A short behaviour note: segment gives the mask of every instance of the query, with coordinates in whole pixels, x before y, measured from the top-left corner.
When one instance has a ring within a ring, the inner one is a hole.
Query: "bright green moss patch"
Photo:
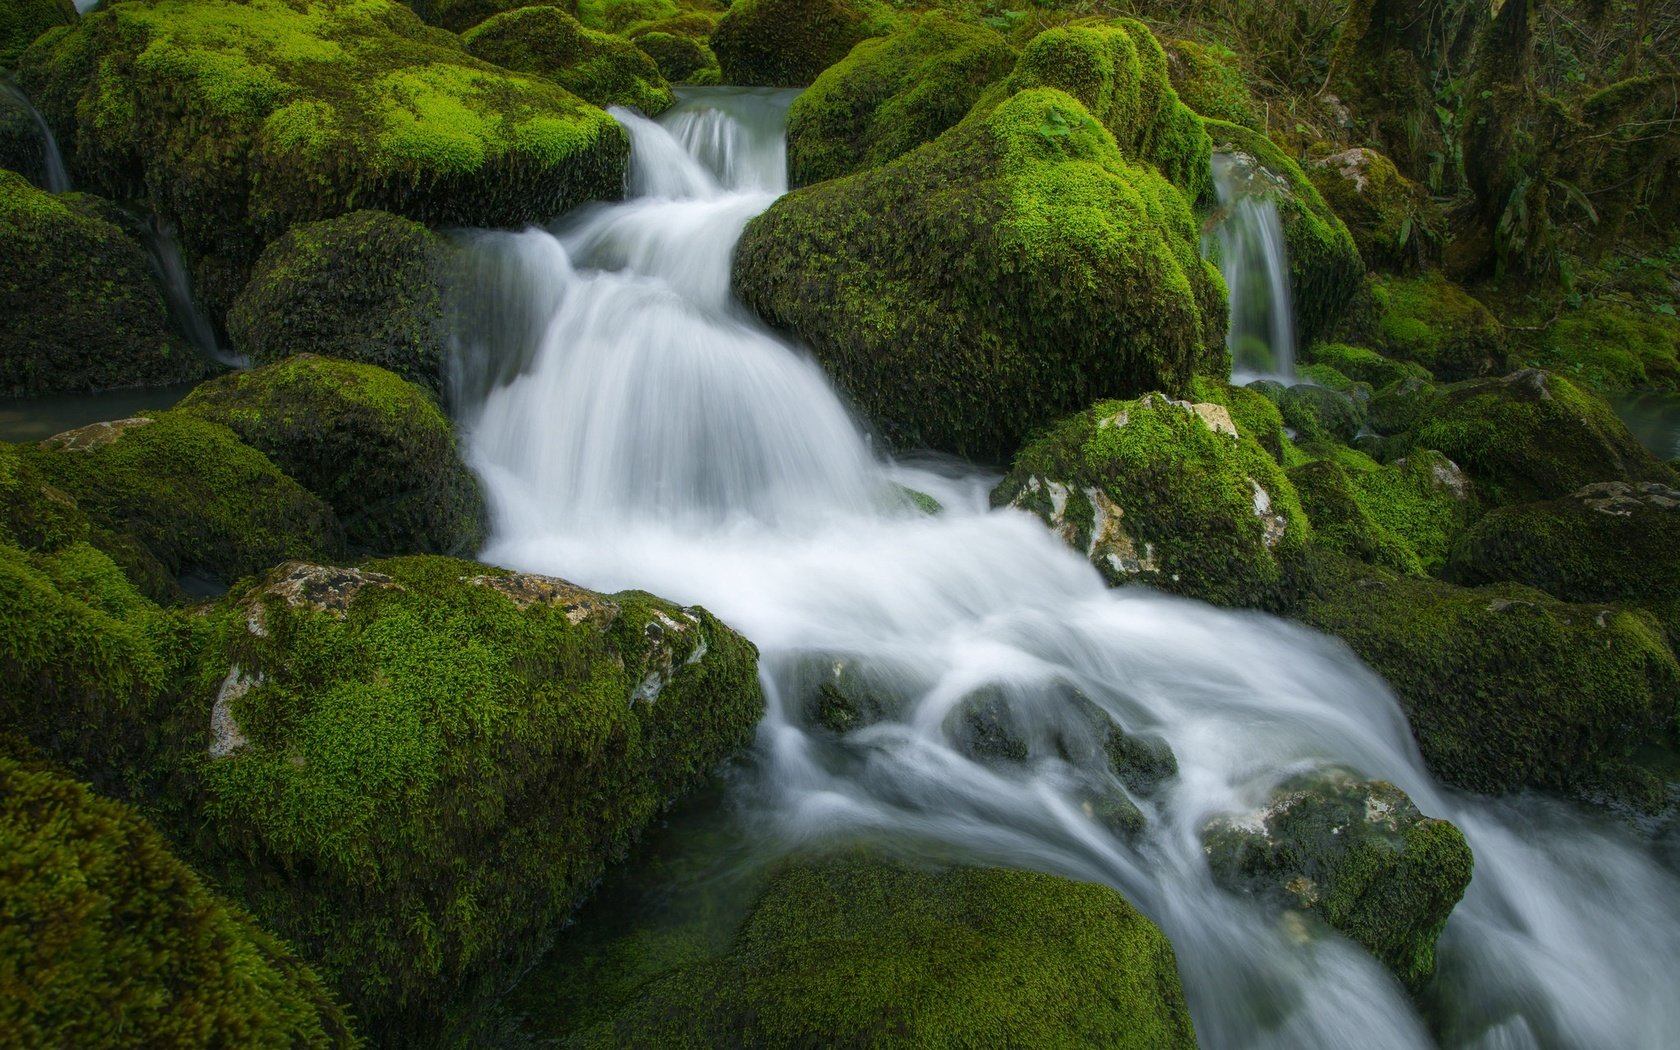
[[[108,204],[81,194],[52,195],[36,189],[21,175],[0,169],[0,337],[0,396],[27,396],[179,382],[203,375],[207,366],[197,353],[169,330],[167,311],[143,246],[104,217]]]
[[[476,479],[460,460],[451,423],[424,391],[384,369],[305,355],[254,371],[235,374],[201,385],[178,406],[178,411],[227,426],[245,443],[265,454],[288,476],[325,501],[338,516],[350,546],[376,553],[474,554],[486,535],[486,512]]]
[[[295,952],[216,894],[170,851],[164,839],[135,811],[0,743],[0,960],[0,1031],[17,1046],[186,1047],[241,1046],[312,1048],[356,1046],[344,1010]]]
[[[1262,124],[1259,105],[1248,88],[1241,58],[1234,52],[1219,44],[1177,39],[1167,41],[1165,46],[1171,83],[1182,102],[1199,115],[1258,130]]]
[[[796,187],[879,166],[932,139],[961,120],[987,85],[1004,77],[1015,65],[1016,53],[994,31],[960,21],[944,12],[931,12],[898,33],[861,43],[841,61],[827,69],[793,104],[788,115],[788,158],[790,183]]]
[[[1503,373],[1509,361],[1502,326],[1485,306],[1434,270],[1414,278],[1376,277],[1369,283],[1369,314],[1354,325],[1375,349],[1390,357],[1419,364],[1441,379],[1456,380]]]
[[[0,71],[15,68],[25,49],[38,37],[53,27],[73,24],[78,16],[72,0],[0,0]]]
[[[1173,402],[1153,394],[1132,402],[1105,402],[1055,425],[1048,433],[1026,445],[992,498],[994,505],[1012,504],[1039,515],[1077,550],[1085,554],[1112,584],[1140,582],[1222,605],[1270,607],[1284,606],[1299,583],[1293,573],[1310,537],[1308,521],[1282,468],[1256,440],[1235,434],[1221,406]]]
[[[1320,458],[1289,471],[1312,522],[1317,543],[1348,556],[1412,575],[1437,574],[1445,564],[1453,542],[1479,511],[1469,481],[1453,462],[1433,450],[1420,450],[1385,466],[1354,450],[1332,445],[1309,446],[1308,452]]]
[[[1337,343],[1316,343],[1307,348],[1301,357],[1310,364],[1327,365],[1352,381],[1368,383],[1375,390],[1404,379],[1413,378],[1428,380],[1434,378],[1427,369],[1413,362],[1398,361],[1366,348]]]
[[[984,118],[968,121],[885,166],[788,194],[747,227],[734,257],[733,286],[765,320],[806,340],[828,371],[892,441],[996,460],[1007,457],[1030,430],[1100,398],[1157,389],[1182,394],[1195,373],[1225,371],[1223,288],[1216,271],[1199,257],[1195,227],[1182,195],[1152,169],[1123,160],[1111,136],[1076,100],[1058,90],[1021,91]]]
[[[637,593],[605,597],[560,581],[434,557],[372,562],[359,571],[288,563],[250,590],[234,593],[213,615],[221,639],[204,657],[194,696],[207,751],[195,766],[202,793],[193,849],[208,871],[272,928],[294,941],[343,991],[369,1029],[387,1038],[436,1039],[440,1023],[523,965],[660,808],[750,738],[763,707],[752,646],[708,614]]]
[[[1354,148],[1318,158],[1308,166],[1308,174],[1326,201],[1347,226],[1365,262],[1372,268],[1406,272],[1435,261],[1446,232],[1446,219],[1423,188],[1400,174],[1390,159],[1373,149]]]
[[[653,117],[675,103],[675,98],[653,59],[622,38],[587,29],[570,16],[553,7],[527,7],[494,16],[462,35],[463,42],[471,54],[506,68],[547,77],[587,101],[603,107],[614,105],[634,107]]]
[[[887,7],[870,0],[736,0],[718,23],[709,43],[721,66],[723,82],[731,85],[789,87],[810,85],[822,71],[845,57],[856,43],[892,29]]]
[[[1533,358],[1542,366],[1595,390],[1612,392],[1637,388],[1680,389],[1680,320],[1641,306],[1608,299],[1595,299],[1562,314],[1541,337]]]

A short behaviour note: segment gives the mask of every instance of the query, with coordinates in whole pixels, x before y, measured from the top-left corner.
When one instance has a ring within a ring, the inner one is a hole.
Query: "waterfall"
[[[8,80],[0,79],[0,108],[12,109],[24,113],[33,124],[39,135],[41,156],[40,187],[52,193],[68,192],[72,187],[56,139],[44,118],[24,93]]]
[[[546,229],[466,235],[469,264],[453,309],[461,325],[455,374],[466,446],[492,500],[496,526],[485,560],[610,590],[636,587],[709,608],[758,644],[768,705],[745,795],[754,835],[783,848],[875,835],[949,859],[1032,868],[1112,885],[1161,926],[1171,940],[1203,1047],[1429,1047],[1435,1043],[1417,1007],[1378,963],[1347,939],[1283,922],[1274,908],[1215,886],[1199,836],[1213,816],[1252,813],[1281,781],[1314,769],[1342,768],[1396,783],[1428,814],[1457,822],[1476,851],[1476,876],[1441,941],[1442,992],[1429,1001],[1436,1028],[1456,1047],[1659,1046],[1680,1029],[1680,1000],[1670,989],[1680,965],[1680,880],[1629,832],[1538,797],[1492,800],[1443,791],[1426,773],[1393,694],[1341,644],[1274,617],[1227,611],[1133,587],[1114,590],[1035,518],[986,505],[995,476],[881,460],[811,358],[750,318],[728,294],[729,256],[743,226],[786,186],[780,138],[789,92],[694,90],[657,124],[616,109],[633,142],[630,200],[582,209]],[[954,744],[946,724],[967,698],[1002,701],[1029,740],[1077,738],[1080,704],[1096,705],[1130,734],[1170,744],[1180,768],[1159,792],[1134,799],[1149,824],[1132,838],[1112,832],[1085,808],[1090,789],[1125,790],[1072,750],[1034,746],[1026,762],[1008,767],[977,763]],[[815,726],[805,698],[841,673],[885,699],[880,721],[840,734]],[[946,509],[929,517],[902,496],[901,485],[933,495]]]
[[[1221,213],[1212,233],[1221,270],[1229,292],[1230,310],[1227,343],[1232,356],[1234,375],[1240,379],[1262,377],[1293,383],[1296,342],[1287,249],[1276,201],[1278,189],[1273,179],[1254,159],[1242,154],[1216,153],[1213,157],[1213,172]]]
[[[223,347],[212,324],[197,304],[192,291],[190,275],[182,258],[173,227],[166,221],[154,214],[145,219],[140,231],[156,272],[163,285],[171,319],[193,347],[208,359],[233,368],[249,368],[250,360]]]

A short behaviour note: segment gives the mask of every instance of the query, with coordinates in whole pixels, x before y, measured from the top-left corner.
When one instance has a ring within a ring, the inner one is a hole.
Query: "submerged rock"
[[[811,84],[823,70],[844,58],[855,44],[892,28],[883,11],[868,0],[734,0],[710,37],[710,46],[720,64],[723,83],[750,86],[797,87]]]
[[[524,7],[491,17],[461,35],[469,53],[507,69],[539,75],[555,81],[574,94],[596,105],[634,107],[653,118],[677,101],[654,60],[624,38],[584,28],[575,18],[551,6]]]
[[[1290,907],[1313,914],[1366,948],[1414,992],[1434,974],[1436,941],[1472,877],[1473,857],[1462,833],[1448,821],[1424,817],[1405,793],[1385,781],[1360,781],[1343,771],[1311,774],[1284,783],[1257,814],[1216,819],[1203,830],[1204,846],[1215,878],[1229,887],[1273,897]]]

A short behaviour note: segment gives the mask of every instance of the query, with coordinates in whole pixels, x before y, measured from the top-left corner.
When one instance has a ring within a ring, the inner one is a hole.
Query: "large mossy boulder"
[[[288,558],[328,556],[342,550],[344,533],[328,505],[283,474],[263,453],[242,443],[229,428],[176,411],[95,424],[60,434],[26,450],[31,468],[68,496],[102,533],[93,537],[94,544],[106,547],[154,598],[174,597],[171,581],[187,576],[225,585]]]
[[[865,854],[787,862],[779,868],[720,958],[701,959],[654,976],[638,986],[615,988],[617,1002],[591,995],[596,1022],[571,1034],[569,1045],[584,1047],[633,1046],[1099,1046],[1156,1050],[1196,1046],[1171,947],[1159,929],[1116,892],[1103,886],[1024,871],[966,868],[927,870]]]
[[[1606,392],[1649,388],[1680,389],[1680,320],[1652,309],[1636,301],[1607,297],[1588,300],[1580,305],[1563,311],[1544,333],[1534,340],[1533,357],[1546,368],[1574,377],[1579,383]],[[1671,294],[1667,287],[1659,287],[1656,296],[1665,299]]]
[[[507,69],[547,77],[586,101],[602,107],[618,106],[635,107],[651,118],[673,105],[676,99],[655,61],[624,38],[584,28],[575,18],[551,6],[525,7],[492,17],[461,35],[469,53]]]
[[[1125,161],[1111,136],[1075,98],[1057,90],[1039,89],[1020,92],[989,113],[884,166],[788,194],[747,226],[734,256],[733,285],[762,318],[804,340],[840,386],[892,441],[1000,461],[1010,455],[1029,431],[1105,396],[1130,396],[1155,388],[1183,394],[1195,373],[1225,371],[1223,282],[1199,254],[1195,227],[1183,195],[1150,167]]]
[[[228,313],[228,329],[235,349],[259,364],[275,363],[303,352],[380,366],[441,396],[444,392],[448,333],[443,312],[443,291],[451,250],[448,242],[419,223],[383,212],[367,210],[293,227],[263,251],[248,282]]]
[[[1488,309],[1459,286],[1448,281],[1440,272],[1433,270],[1415,277],[1374,277],[1369,286],[1369,299],[1355,323],[1355,333],[1388,357],[1420,364],[1441,380],[1453,381],[1503,374],[1510,362],[1502,326]]]
[[[0,170],[0,335],[0,396],[14,397],[182,382],[204,375],[207,365],[188,343],[170,332],[167,308],[144,247],[104,217],[106,203],[82,194],[53,195],[37,189],[20,174]]]
[[[631,38],[636,47],[653,60],[662,76],[671,84],[717,84],[721,78],[721,70],[714,54],[706,42],[709,35],[697,38],[655,27],[637,33]]]
[[[1214,820],[1204,831],[1204,847],[1216,879],[1233,888],[1271,898],[1286,906],[1315,916],[1366,948],[1411,990],[1418,990],[1434,972],[1437,940],[1470,881],[1474,859],[1462,832],[1448,821],[1424,817],[1406,794],[1385,781],[1362,781],[1340,770],[1298,776],[1280,786],[1258,813]]]
[[[0,742],[0,960],[0,1030],[9,1044],[21,1047],[177,1047],[258,1046],[317,1048],[357,1046],[344,1011],[304,960],[213,891],[171,852],[163,837],[139,814],[40,762],[20,756]]]
[[[363,208],[379,208],[433,224],[512,225],[546,219],[584,201],[620,197],[628,151],[625,134],[608,115],[547,80],[506,71],[467,54],[454,35],[423,25],[408,7],[393,0],[136,0],[95,11],[72,28],[51,31],[26,53],[21,79],[56,131],[78,181],[117,198],[146,197],[154,211],[175,224],[199,299],[219,315],[237,294],[262,248],[292,225]]]
[[[1442,781],[1480,792],[1502,792],[1526,787],[1581,792],[1609,790],[1629,782],[1626,763],[1642,748],[1680,733],[1680,668],[1651,615],[1598,604],[1565,604],[1531,588],[1509,583],[1473,588],[1393,576],[1373,569],[1350,568],[1302,607],[1304,622],[1341,638],[1395,689],[1426,763]]]
[[[78,16],[73,0],[0,0],[0,71],[13,69],[28,46],[49,29],[74,23]]]
[[[189,846],[205,871],[335,980],[366,1027],[390,1043],[433,1043],[451,1009],[519,971],[663,806],[749,740],[763,709],[753,646],[707,613],[635,592],[606,596],[560,581],[437,556],[369,562],[358,570],[288,562],[206,614],[219,639],[207,649],[177,732],[193,752],[182,759],[198,787]]]
[[[451,422],[423,390],[380,368],[303,355],[278,364],[225,377],[199,386],[177,408],[181,412],[225,426],[334,509],[350,547],[378,554],[433,553],[471,555],[485,542],[487,515],[477,480],[461,461]]]
[[[1449,458],[1427,448],[1382,465],[1357,451],[1343,447],[1315,447],[1321,457],[1290,469],[1288,473],[1312,525],[1316,544],[1357,559],[1419,577],[1441,572],[1454,543],[1480,510],[1468,478]]]
[[[492,17],[534,5],[531,0],[419,0],[411,5],[429,25],[437,26],[461,35]],[[544,0],[542,5],[555,8],[574,18],[579,15],[579,5],[573,0]]]
[[[1297,334],[1300,342],[1307,345],[1331,331],[1359,290],[1366,268],[1352,235],[1294,159],[1263,133],[1213,118],[1204,122],[1216,151],[1230,156],[1246,179],[1243,192],[1265,194],[1277,203],[1287,249]]]
[[[1104,402],[1059,423],[1022,449],[1008,475],[991,496],[995,505],[1014,505],[1037,515],[1093,563],[1112,585],[1137,582],[1223,605],[1281,607],[1299,582],[1292,577],[1310,536],[1307,518],[1283,469],[1255,439],[1240,434],[1225,406],[1148,396],[1131,402]]]
[[[793,103],[788,114],[788,163],[790,184],[799,187],[879,166],[934,138],[963,119],[985,88],[1013,70],[1017,55],[998,33],[935,10],[923,16],[911,26],[889,36],[860,42],[843,60],[825,70]]]
[[[709,43],[719,62],[724,83],[744,86],[799,87],[810,85],[824,70],[844,58],[856,43],[892,29],[885,8],[867,0],[735,0],[714,30]]]
[[[1241,56],[1221,44],[1173,38],[1165,43],[1170,80],[1181,101],[1199,115],[1259,130],[1263,123],[1260,107],[1249,88]]]
[[[1308,167],[1308,174],[1328,204],[1347,226],[1366,264],[1375,269],[1407,272],[1437,261],[1445,231],[1445,217],[1422,187],[1401,175],[1387,156],[1369,148],[1352,148],[1317,158]]]

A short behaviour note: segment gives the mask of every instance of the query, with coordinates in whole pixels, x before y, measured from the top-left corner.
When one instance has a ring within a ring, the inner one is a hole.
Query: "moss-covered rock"
[[[1017,61],[1015,51],[995,32],[937,11],[922,16],[913,25],[889,36],[859,43],[845,58],[822,73],[793,103],[788,114],[788,161],[790,182],[795,188],[879,166],[934,138],[963,119],[986,86],[1008,74]]]
[[[1680,667],[1650,615],[1601,605],[1567,605],[1530,588],[1508,583],[1472,589],[1352,567],[1302,608],[1306,623],[1338,636],[1395,688],[1426,762],[1441,780],[1476,791],[1497,792],[1527,787],[1586,792],[1621,778],[1621,766],[1649,741],[1675,738],[1680,699]]]
[[[842,59],[860,41],[891,30],[891,22],[884,9],[869,0],[735,0],[714,30],[709,43],[720,64],[724,82],[732,85],[786,87],[810,85],[827,68]]]
[[[862,853],[789,863],[779,868],[722,957],[668,970],[624,994],[608,1018],[571,1035],[570,1046],[703,1046],[904,1045],[946,1047],[992,1045],[1166,1048],[1196,1045],[1170,946],[1155,926],[1109,888],[1023,871],[963,868],[928,871]]]
[[[228,315],[228,329],[235,348],[259,364],[274,363],[304,352],[379,366],[442,396],[448,340],[443,311],[443,286],[450,249],[448,242],[419,223],[379,211],[359,211],[335,218],[296,226],[266,248]]]
[[[25,106],[26,99],[8,90],[8,84],[0,80],[0,168],[22,175],[30,182],[39,187],[46,187],[46,152],[40,129]]]
[[[1264,385],[1233,386],[1224,380],[1198,376],[1193,383],[1191,396],[1195,402],[1208,402],[1225,407],[1239,435],[1257,441],[1277,463],[1284,463],[1287,443],[1282,416],[1276,402],[1256,387]]]
[[[1445,564],[1453,543],[1479,512],[1469,480],[1450,459],[1432,450],[1418,450],[1385,466],[1350,448],[1314,447],[1323,457],[1288,471],[1313,526],[1315,542],[1343,554],[1412,575],[1437,574]]]
[[[1353,328],[1373,347],[1389,357],[1421,364],[1439,379],[1452,381],[1505,373],[1509,360],[1503,330],[1497,319],[1484,305],[1435,270],[1415,277],[1374,277],[1367,286],[1370,298]]]
[[[1171,401],[1156,394],[1131,402],[1105,402],[1061,422],[1022,449],[1009,474],[991,496],[995,505],[1013,504],[1039,516],[1073,547],[1086,555],[1111,584],[1138,582],[1220,604],[1264,607],[1285,604],[1296,563],[1310,537],[1308,521],[1282,468],[1254,439],[1241,436],[1224,406]]]
[[[1608,392],[1637,388],[1680,389],[1680,320],[1633,303],[1606,298],[1589,300],[1577,308],[1563,311],[1539,338],[1532,359],[1549,370],[1563,374],[1588,387]]]
[[[1334,389],[1329,386],[1303,383],[1286,388],[1281,394],[1279,407],[1284,423],[1295,432],[1298,440],[1328,440],[1346,443],[1352,440],[1364,426],[1367,414],[1364,398],[1355,395],[1370,393],[1363,389]]]
[[[552,6],[525,7],[492,17],[461,35],[469,53],[502,67],[554,80],[576,95],[596,105],[634,107],[654,117],[675,103],[675,97],[655,61],[624,38],[584,28],[571,16]]]
[[[1446,228],[1445,217],[1422,187],[1401,175],[1387,156],[1367,148],[1353,148],[1315,159],[1308,167],[1308,174],[1328,204],[1347,226],[1366,264],[1375,269],[1407,272],[1437,261]]]
[[[1433,376],[1426,368],[1414,362],[1399,361],[1382,355],[1367,348],[1338,343],[1314,343],[1301,354],[1305,364],[1329,366],[1350,380],[1367,383],[1374,389],[1378,390],[1405,379],[1431,380]]]
[[[412,4],[428,24],[440,27],[456,33],[463,33],[492,17],[526,7],[539,6],[530,0],[427,0],[423,3]],[[557,9],[575,18],[579,16],[579,6],[576,0],[542,0],[540,5]]]
[[[1215,877],[1228,886],[1273,897],[1288,906],[1313,914],[1366,948],[1411,989],[1418,990],[1434,972],[1436,941],[1472,878],[1473,857],[1463,834],[1448,821],[1424,817],[1405,793],[1385,781],[1363,781],[1339,770],[1305,775],[1282,784],[1257,814],[1215,820],[1204,832],[1204,845]]]
[[[334,509],[350,546],[380,554],[413,553],[473,554],[486,536],[486,512],[477,481],[460,459],[451,422],[421,389],[380,368],[303,355],[278,364],[202,384],[177,407],[181,412],[224,425]]]
[[[316,975],[288,945],[259,928],[247,915],[221,898],[171,852],[162,836],[131,808],[103,797],[46,764],[5,752],[17,750],[0,745],[0,959],[0,1031],[16,1046],[184,1047],[261,1046],[311,1048],[355,1046],[345,1014]]]
[[[715,55],[704,41],[679,34],[655,29],[637,35],[632,39],[635,46],[654,61],[661,75],[672,84],[715,84],[721,80],[721,70]]]
[[[972,120],[885,166],[788,194],[747,226],[734,257],[733,285],[763,319],[806,340],[825,367],[892,441],[998,460],[1009,455],[1031,429],[1099,398],[1159,389],[1182,394],[1196,372],[1225,372],[1223,286],[1214,268],[1200,259],[1193,221],[1181,193],[1149,167],[1126,162],[1109,133],[1075,99],[1057,90],[1020,91],[982,119]]]
[[[1251,173],[1250,191],[1269,193],[1277,203],[1289,257],[1291,293],[1296,315],[1296,330],[1301,344],[1309,344],[1331,330],[1359,289],[1366,268],[1351,233],[1295,161],[1264,134],[1235,124],[1211,119],[1204,122],[1218,152],[1229,154]]]
[[[1260,107],[1248,87],[1240,56],[1223,45],[1173,38],[1165,43],[1170,80],[1181,101],[1199,115],[1257,130],[1261,129],[1262,121]]]
[[[78,17],[73,0],[0,0],[0,71],[15,68],[25,49],[37,38],[51,28],[72,24]]]
[[[218,636],[201,663],[193,700],[182,708],[199,757],[188,766],[201,790],[191,823],[193,851],[205,870],[271,928],[292,940],[345,994],[366,1026],[388,1041],[434,1040],[450,1009],[521,968],[660,808],[750,739],[763,708],[753,647],[707,613],[634,592],[607,597],[560,581],[435,556],[372,562],[357,570],[289,562],[207,614]]]
[[[244,444],[228,428],[176,411],[87,426],[56,436],[27,451],[31,465],[49,483],[71,496],[95,526],[136,547],[173,577],[189,574],[225,583],[268,568],[284,558],[329,556],[343,548],[343,532],[330,507],[285,475],[262,453]]]
[[[104,203],[81,194],[53,195],[34,188],[22,175],[0,170],[0,317],[0,396],[27,396],[179,382],[202,376],[208,367],[190,345],[170,333],[167,309],[143,247],[102,216]]]
[[[28,51],[21,80],[56,130],[78,180],[117,198],[146,196],[155,212],[174,223],[200,299],[219,315],[237,294],[263,246],[294,224],[376,207],[434,224],[493,226],[544,220],[588,199],[620,197],[629,146],[612,118],[548,80],[512,73],[467,55],[454,35],[423,25],[409,8],[392,0],[136,0],[95,11],[72,28],[54,30]]]

